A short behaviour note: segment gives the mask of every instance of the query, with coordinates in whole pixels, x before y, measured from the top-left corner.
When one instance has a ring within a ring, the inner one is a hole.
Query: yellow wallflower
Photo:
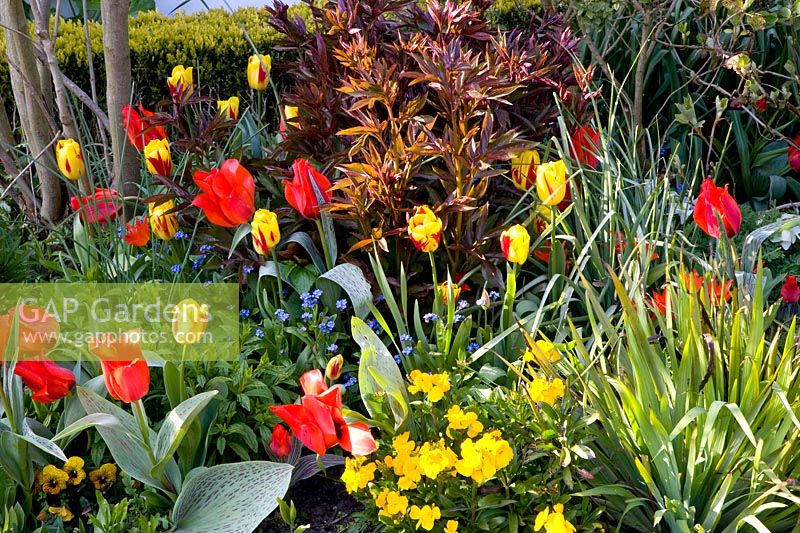
[[[41,472],[41,483],[42,489],[46,494],[56,495],[66,488],[67,483],[69,480],[69,476],[67,473],[53,465],[46,465]]]
[[[411,382],[407,390],[413,394],[421,392],[427,394],[429,400],[433,403],[440,401],[446,392],[450,390],[449,376],[446,372],[438,374],[430,374],[424,373],[418,370],[414,370],[408,375]]]
[[[102,465],[97,469],[90,472],[89,474],[89,478],[97,490],[105,491],[115,483],[117,478],[117,467],[113,464],[107,463]]]
[[[352,494],[366,487],[368,483],[374,480],[376,468],[375,464],[371,462],[365,464],[366,458],[364,455],[351,458],[346,458],[345,463],[345,469],[341,477],[345,485],[347,492]]]
[[[416,488],[417,484],[421,479],[422,473],[420,466],[420,460],[416,452],[416,446],[414,442],[409,440],[409,433],[405,432],[395,437],[393,443],[394,455],[385,457],[384,462],[386,466],[392,469],[395,475],[399,476],[398,483],[398,487],[402,490],[410,490]]]
[[[536,516],[534,527],[534,531],[539,531],[544,527],[544,533],[574,533],[577,529],[568,521],[567,521],[563,514],[564,509],[563,504],[557,504],[553,506],[552,513],[547,507]]]
[[[441,473],[451,470],[455,465],[458,460],[457,455],[450,449],[445,444],[443,439],[436,442],[426,442],[420,447],[419,454],[420,466],[423,474],[430,479],[435,479]]]
[[[379,515],[386,516],[392,518],[405,514],[408,508],[408,499],[399,492],[389,490],[385,488],[376,498],[375,501],[376,506],[380,509]]]
[[[537,375],[528,386],[527,390],[532,401],[536,403],[543,402],[552,406],[560,398],[564,396],[565,390],[565,386],[563,382],[559,377],[549,381]]]
[[[523,362],[535,362],[541,366],[547,366],[545,362],[554,363],[559,361],[561,357],[553,344],[545,340],[537,340],[534,344],[523,356]]]
[[[62,469],[69,475],[69,483],[73,485],[78,485],[85,479],[86,475],[84,468],[84,460],[76,455],[68,459]]]
[[[59,507],[55,506],[49,506],[47,512],[52,516],[61,518],[63,522],[68,522],[73,520],[74,516],[68,507],[64,506]]]
[[[513,458],[513,451],[507,441],[503,440],[500,432],[496,430],[485,434],[476,441],[469,438],[463,441],[461,447],[461,458],[456,464],[456,471],[464,477],[470,477],[478,483],[482,483],[486,480],[496,475],[497,471],[507,466]]]
[[[483,424],[478,419],[477,413],[463,411],[459,405],[453,405],[446,414],[449,424],[447,430],[447,435],[452,438],[451,430],[460,430],[467,429],[467,437],[474,438],[483,431]]]
[[[441,518],[441,512],[437,505],[426,505],[421,508],[415,505],[411,507],[409,516],[416,521],[415,529],[424,529],[430,532],[433,528],[435,520]]]
[[[444,533],[456,533],[458,530],[458,524],[457,520],[447,520],[446,525],[444,529]]]

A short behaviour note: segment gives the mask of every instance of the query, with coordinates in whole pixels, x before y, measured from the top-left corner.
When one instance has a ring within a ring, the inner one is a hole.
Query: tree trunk
[[[114,182],[122,195],[129,196],[137,194],[137,186],[140,169],[134,149],[128,145],[122,122],[122,107],[130,103],[132,84],[130,54],[128,35],[129,0],[101,0],[101,12],[103,27],[104,58],[106,73],[106,96],[111,132],[111,140],[113,156]]]
[[[42,199],[40,216],[44,222],[55,222],[61,218],[64,205],[62,182],[52,169],[56,168],[52,146],[55,133],[49,126],[52,121],[43,107],[47,105],[41,91],[42,85],[37,64],[34,47],[28,33],[28,26],[23,9],[22,0],[1,0],[0,5],[0,22],[3,26],[12,87],[25,139],[34,162]]]
[[[10,180],[15,180],[13,186],[16,193],[11,191],[23,211],[29,219],[35,219],[36,206],[35,201],[35,197],[29,184],[20,177],[16,177],[20,174],[13,156],[13,151],[9,148],[17,145],[16,141],[5,107],[5,102],[0,94],[0,163],[8,176]],[[7,185],[2,185],[4,190]],[[0,195],[4,192],[0,190]]]

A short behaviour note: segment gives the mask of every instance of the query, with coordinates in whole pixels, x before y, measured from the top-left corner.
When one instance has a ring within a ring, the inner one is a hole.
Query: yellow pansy
[[[43,468],[40,477],[42,490],[47,494],[56,495],[66,488],[67,483],[69,480],[69,474],[53,465],[48,465]]]
[[[69,475],[69,483],[73,485],[78,485],[85,479],[86,475],[84,468],[84,461],[81,457],[73,456],[68,459],[62,469]]]
[[[89,472],[89,478],[97,490],[104,491],[111,487],[116,482],[117,476],[117,467],[113,464],[107,463],[102,465],[97,469]]]

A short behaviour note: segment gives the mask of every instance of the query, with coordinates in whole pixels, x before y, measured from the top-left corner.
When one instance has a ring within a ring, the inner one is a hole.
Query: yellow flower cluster
[[[405,514],[408,508],[408,499],[399,492],[387,489],[383,489],[378,495],[375,500],[376,505],[380,510],[379,515],[388,517],[393,519],[397,519]]]
[[[441,519],[441,512],[437,505],[431,505],[425,505],[421,507],[414,505],[411,508],[409,515],[411,519],[416,521],[415,529],[424,529],[430,532],[433,528],[435,520]]]
[[[443,439],[436,442],[425,442],[419,449],[418,455],[422,472],[425,477],[432,479],[437,478],[440,473],[451,471],[457,462],[458,457],[451,449],[447,447]]]
[[[430,374],[424,373],[418,370],[413,370],[409,375],[409,379],[412,383],[408,387],[408,391],[413,394],[421,392],[426,394],[430,402],[435,403],[441,400],[446,392],[450,390],[449,374],[445,372],[438,374]]]
[[[419,458],[416,452],[416,442],[409,440],[410,435],[408,431],[396,436],[393,442],[393,455],[385,457],[384,462],[387,467],[393,470],[394,474],[398,476],[398,487],[402,490],[408,490],[416,488],[417,484],[421,479],[422,475]]]
[[[554,344],[551,343],[545,340],[537,340],[523,355],[523,362],[534,362],[540,366],[545,366],[560,361],[561,357]]]
[[[374,480],[376,467],[375,463],[366,462],[366,456],[358,456],[351,458],[346,458],[345,463],[345,469],[341,477],[345,485],[347,492],[352,494],[362,489],[366,488],[369,483]]]
[[[565,390],[564,382],[559,378],[548,380],[540,376],[536,376],[530,383],[527,388],[529,396],[534,403],[538,403],[543,402],[553,406],[558,399],[564,396]]]
[[[478,440],[467,438],[461,443],[461,458],[455,465],[456,471],[463,476],[470,477],[478,483],[482,483],[488,479],[496,475],[497,471],[507,466],[513,458],[514,453],[507,441],[503,439],[500,431],[496,430],[485,434]]]
[[[57,495],[66,489],[68,485],[78,486],[86,479],[85,462],[81,457],[74,456],[67,459],[62,469],[50,464],[35,473],[35,490],[44,492],[51,495]],[[88,477],[97,490],[107,490],[117,479],[117,467],[112,464],[104,464],[97,469],[89,472]]]
[[[464,412],[461,407],[457,405],[453,405],[446,414],[449,424],[447,428],[447,433],[448,437],[452,438],[451,430],[462,430],[467,429],[467,437],[474,438],[483,431],[483,424],[478,419],[478,415],[473,412]]]
[[[537,515],[534,525],[534,531],[539,531],[544,529],[544,533],[573,533],[577,530],[563,515],[564,508],[563,504],[555,504],[552,509],[546,508]]]

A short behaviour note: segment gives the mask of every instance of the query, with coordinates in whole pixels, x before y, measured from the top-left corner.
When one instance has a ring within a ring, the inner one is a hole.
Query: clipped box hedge
[[[198,14],[178,14],[170,18],[154,11],[141,13],[130,19],[130,40],[132,71],[135,88],[134,100],[141,97],[147,106],[168,97],[166,81],[174,65],[194,66],[196,79],[213,93],[225,97],[240,94],[248,89],[245,72],[248,57],[253,51],[242,31],[243,27],[260,51],[268,54],[278,36],[267,24],[269,14],[263,10],[245,7],[230,14],[220,9]],[[56,51],[62,70],[89,94],[89,75],[83,23],[77,20],[61,20],[59,27],[59,35],[56,42]],[[105,84],[102,39],[102,24],[91,21],[89,30],[99,95],[104,93]],[[3,36],[0,31],[0,90],[7,101],[11,99],[11,90]],[[294,12],[305,18],[310,14],[306,5],[292,6]]]

